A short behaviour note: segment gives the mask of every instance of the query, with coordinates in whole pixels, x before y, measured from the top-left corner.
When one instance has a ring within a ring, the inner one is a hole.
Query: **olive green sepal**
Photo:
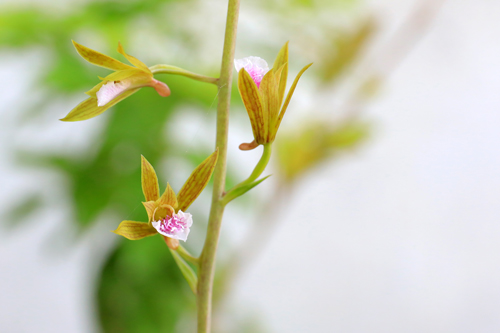
[[[185,183],[177,195],[178,209],[184,211],[190,206],[201,193],[208,183],[211,177],[218,159],[218,149],[213,153],[206,159],[194,170]]]
[[[96,97],[91,97],[82,102],[78,105],[65,117],[60,119],[61,121],[70,122],[80,121],[90,119],[99,115],[104,112],[111,107],[133,94],[139,90],[138,88],[126,91],[119,95],[114,99],[110,102],[102,106],[98,106],[98,102]]]
[[[130,240],[138,240],[150,236],[157,234],[157,230],[148,223],[142,222],[130,221],[122,221],[116,230],[112,231],[116,234],[120,235]]]

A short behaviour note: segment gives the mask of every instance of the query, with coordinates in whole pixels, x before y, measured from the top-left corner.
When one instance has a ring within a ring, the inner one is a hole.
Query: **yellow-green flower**
[[[148,222],[127,221],[122,221],[114,233],[125,237],[131,240],[136,240],[159,233],[164,237],[169,247],[176,249],[178,245],[178,240],[186,241],[192,222],[192,215],[184,212],[192,204],[206,186],[213,172],[218,156],[218,149],[194,170],[177,195],[168,183],[165,192],[160,196],[158,180],[155,170],[149,162],[142,156],[141,161],[141,175],[142,189],[146,200],[143,204],[146,210],[148,217]]]
[[[118,52],[124,56],[133,66],[121,62],[115,59],[72,41],[78,53],[86,60],[95,65],[116,71],[104,78],[100,78],[102,81],[86,93],[91,97],[84,101],[77,106],[65,117],[60,120],[65,121],[79,121],[92,118],[102,113],[117,103],[136,92],[143,87],[153,87],[161,96],[166,97],[170,95],[170,88],[164,83],[153,78],[153,74],[149,68],[142,62],[134,57],[126,54],[120,42],[118,46]]]
[[[261,144],[272,143],[275,139],[279,127],[301,75],[312,65],[312,63],[306,66],[299,72],[292,85],[284,101],[284,97],[288,72],[288,41],[282,48],[276,58],[272,69],[269,71],[266,61],[258,57],[251,57],[235,60],[235,68],[239,71],[238,80],[238,88],[242,99],[250,119],[254,136],[254,142],[241,144],[240,149],[245,150],[249,150],[254,148]]]

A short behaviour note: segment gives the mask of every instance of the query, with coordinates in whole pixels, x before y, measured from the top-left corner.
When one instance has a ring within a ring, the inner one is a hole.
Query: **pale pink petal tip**
[[[259,57],[251,56],[244,58],[240,59],[236,59],[234,61],[236,69],[238,72],[243,68],[248,72],[258,87],[259,87],[263,77],[269,70],[267,62],[263,59]]]
[[[99,107],[103,106],[107,104],[119,95],[129,88],[130,84],[128,81],[120,81],[115,83],[114,81],[110,81],[100,87],[96,95],[98,102]]]
[[[164,219],[158,221],[152,222],[152,226],[161,234],[167,237],[184,241],[186,241],[192,225],[192,215],[189,213],[185,213],[179,210],[177,214],[173,214],[173,216],[168,216]]]

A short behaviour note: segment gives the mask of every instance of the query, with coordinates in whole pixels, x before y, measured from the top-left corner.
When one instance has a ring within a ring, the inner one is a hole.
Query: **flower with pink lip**
[[[157,221],[152,222],[152,226],[161,234],[167,237],[173,238],[179,240],[186,241],[192,224],[192,215],[189,213],[185,213],[180,210],[175,214],[175,213],[171,216],[167,216],[164,218]]]
[[[164,83],[154,79],[152,71],[142,62],[134,57],[126,53],[120,43],[118,47],[118,52],[122,54],[131,64],[131,66],[74,42],[73,43],[78,53],[86,60],[95,65],[115,71],[102,79],[101,77],[101,82],[85,93],[90,97],[74,108],[62,121],[79,121],[92,118],[102,113],[112,106],[136,92],[141,88],[146,87],[151,87],[155,89],[161,97],[166,97],[170,95],[170,88]]]
[[[254,136],[254,140],[249,143],[244,143],[240,145],[240,150],[250,150],[255,148],[259,145],[271,144],[275,139],[278,130],[300,77],[312,64],[307,65],[299,72],[285,98],[285,93],[288,74],[288,41],[280,50],[275,60],[271,69],[269,69],[266,61],[258,57],[251,57],[235,60],[235,65],[238,72],[238,89],[244,105],[248,113]]]
[[[263,58],[251,56],[244,58],[240,59],[235,59],[234,64],[235,62],[235,67],[238,72],[243,68],[248,72],[258,88],[264,76],[269,70],[267,62]]]
[[[141,159],[141,180],[144,196],[146,200],[143,204],[146,210],[148,217],[148,222],[124,220],[119,225],[113,232],[126,238],[132,240],[137,240],[160,233],[171,250],[176,250],[179,246],[179,240],[186,241],[191,227],[193,223],[192,215],[185,212],[188,208],[200,194],[206,186],[214,170],[218,155],[218,150],[216,150],[197,167],[191,174],[180,190],[177,195],[168,183],[164,193],[160,193],[157,175],[152,165],[142,156]]]

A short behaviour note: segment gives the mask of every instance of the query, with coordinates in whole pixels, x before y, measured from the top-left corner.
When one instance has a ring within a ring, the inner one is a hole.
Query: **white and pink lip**
[[[235,67],[238,72],[243,68],[247,71],[258,87],[259,87],[262,80],[264,76],[269,70],[267,62],[262,58],[253,56],[249,56],[241,59],[235,59],[234,63]]]
[[[192,225],[192,215],[189,213],[185,213],[179,210],[177,214],[173,214],[173,216],[168,216],[161,220],[152,222],[152,226],[161,234],[167,237],[179,240],[186,241]]]

